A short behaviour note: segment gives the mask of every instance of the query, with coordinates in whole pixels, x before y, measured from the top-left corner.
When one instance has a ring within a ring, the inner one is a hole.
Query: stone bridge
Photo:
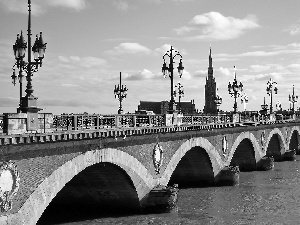
[[[160,127],[128,129],[70,131],[42,134],[4,135],[0,137],[0,161],[3,162],[0,172],[1,201],[0,224],[11,225],[30,225],[38,222],[46,208],[53,204],[62,205],[74,204],[87,205],[99,203],[107,208],[117,205],[129,208],[138,208],[142,207],[152,189],[158,185],[170,185],[177,183],[179,187],[199,185],[214,185],[218,180],[218,176],[225,166],[238,165],[241,171],[248,170],[258,170],[261,158],[265,156],[272,156],[277,160],[283,160],[286,153],[292,150],[298,151],[299,145],[300,123],[296,121],[278,124],[263,124],[256,126],[236,126],[202,130],[196,126],[174,127]],[[12,199],[3,197],[3,191],[14,192]]]

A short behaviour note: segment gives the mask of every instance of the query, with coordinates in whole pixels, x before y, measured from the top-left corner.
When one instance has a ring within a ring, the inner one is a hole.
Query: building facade
[[[152,111],[156,114],[167,114],[169,110],[169,101],[153,102],[155,101],[140,101],[140,103],[138,106],[138,111],[144,110],[148,111]],[[195,105],[194,100],[189,101],[191,102],[180,102],[180,106],[178,101],[177,103],[176,101],[176,110],[178,110],[178,112],[180,108],[181,113],[185,114],[196,114],[197,112],[195,108]]]
[[[210,50],[209,57],[208,76],[206,77],[205,92],[205,103],[203,111],[204,114],[216,114],[217,112],[217,106],[215,102],[216,96],[216,83],[215,79],[213,75],[213,70],[211,52],[211,47]]]

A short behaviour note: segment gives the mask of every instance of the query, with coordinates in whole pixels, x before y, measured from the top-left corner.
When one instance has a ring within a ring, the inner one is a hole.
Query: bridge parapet
[[[219,129],[221,132],[223,128],[246,127],[249,125],[245,125],[238,123],[225,123],[223,124],[187,124],[179,126],[145,127],[129,127],[109,128],[93,129],[71,130],[53,130],[52,132],[44,133],[30,133],[7,135],[4,134],[0,135],[0,146],[3,145],[27,144],[36,143],[41,143],[62,141],[75,140],[79,140],[101,138],[99,139],[109,138],[113,138],[117,140],[119,138],[125,139],[126,137],[133,136],[137,136],[150,134],[182,132],[189,131],[208,131],[215,130]],[[284,122],[280,121],[265,123],[261,123],[261,125],[272,124],[279,124],[284,123],[283,126],[285,126],[290,123],[289,127],[298,122],[295,120],[291,120]],[[253,123],[249,127],[249,129],[254,128]]]
[[[57,130],[74,130],[91,129],[114,128],[122,128],[151,127],[176,126],[181,125],[199,125],[220,124],[233,123],[232,116],[228,115],[217,115],[213,116],[199,115],[175,115],[171,114],[151,115],[126,114],[118,115],[100,115],[92,114],[94,115],[83,114],[77,115],[69,114],[67,115],[54,116],[54,128]]]
[[[114,130],[118,133],[118,130],[130,130],[134,129],[141,133],[150,131],[143,128],[153,128],[178,127],[182,130],[187,129],[201,129],[220,128],[232,126],[265,124],[274,123],[282,123],[296,121],[297,117],[294,115],[256,115],[248,116],[240,114],[198,115],[167,114],[155,115],[127,114],[108,115],[94,114],[71,114],[53,115],[50,113],[39,113],[36,121],[27,114],[23,113],[5,113],[0,116],[0,135],[36,134],[62,132],[68,131],[101,130]],[[37,123],[37,129],[29,129],[30,123]]]
[[[43,133],[52,132],[53,130],[53,115],[50,113],[34,113],[36,114],[28,113],[5,113],[1,115],[0,116],[0,134],[7,134],[9,135],[14,134],[35,133]],[[35,124],[34,129],[30,128],[31,124]],[[36,115],[36,117],[32,117],[32,115]]]

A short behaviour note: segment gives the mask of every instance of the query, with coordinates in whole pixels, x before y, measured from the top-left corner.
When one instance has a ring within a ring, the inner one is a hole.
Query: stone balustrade
[[[295,114],[291,115],[257,115],[247,116],[240,114],[198,115],[167,114],[161,115],[120,114],[114,115],[86,114],[70,114],[54,115],[50,113],[39,113],[36,115],[37,121],[29,115],[24,113],[5,113],[0,116],[0,136],[11,135],[22,135],[22,137],[15,136],[13,143],[25,143],[27,138],[42,140],[54,139],[52,138],[45,138],[54,133],[59,133],[69,131],[78,131],[89,134],[91,130],[97,130],[97,132],[102,132],[104,136],[116,136],[120,132],[132,134],[143,134],[148,132],[152,133],[161,132],[161,130],[168,130],[166,132],[173,132],[173,130],[208,129],[219,129],[225,127],[278,123],[282,123],[295,121],[299,118]],[[28,129],[33,122],[36,122],[36,129]],[[7,142],[3,136],[0,142],[3,144]],[[72,132],[72,135],[76,135],[76,132]],[[41,135],[49,133],[49,135]]]

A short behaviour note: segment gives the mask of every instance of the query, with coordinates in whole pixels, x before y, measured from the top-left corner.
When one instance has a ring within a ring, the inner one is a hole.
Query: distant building
[[[203,111],[204,114],[216,114],[217,112],[217,106],[215,102],[216,94],[216,84],[215,79],[213,75],[213,70],[211,52],[211,47],[210,49],[209,60],[208,75],[206,79],[205,90],[205,103]]]
[[[169,102],[167,101],[156,102],[152,101],[140,101],[140,103],[138,106],[138,111],[146,110],[147,111],[152,111],[156,114],[167,114],[169,110]],[[197,113],[197,112],[195,108],[194,100],[189,101],[191,102],[180,102],[180,108],[182,113],[185,114],[193,114]],[[176,109],[179,110],[179,102],[176,102]]]
[[[197,113],[197,109],[196,111],[194,100],[189,101],[191,102],[180,102],[180,109],[181,113],[185,115],[191,114],[195,114]],[[176,109],[179,110],[179,102],[176,102]]]
[[[167,101],[156,102],[152,101],[140,101],[140,104],[138,106],[138,111],[146,110],[147,111],[152,111],[156,114],[166,114],[169,108],[169,102]]]

